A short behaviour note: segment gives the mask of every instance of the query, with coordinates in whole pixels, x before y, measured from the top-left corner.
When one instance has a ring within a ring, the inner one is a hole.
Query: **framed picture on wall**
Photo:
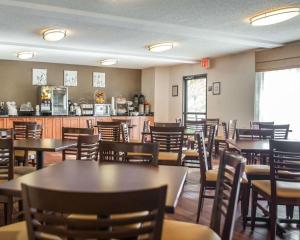
[[[172,88],[172,96],[174,97],[178,96],[178,85],[173,85]]]
[[[64,86],[77,86],[77,71],[74,71],[64,70]]]
[[[32,85],[40,86],[47,85],[47,69],[32,69]]]
[[[221,82],[213,82],[213,88],[212,86],[213,94],[214,95],[220,95],[221,93]]]
[[[105,88],[105,73],[99,72],[93,72],[93,87],[100,88]]]

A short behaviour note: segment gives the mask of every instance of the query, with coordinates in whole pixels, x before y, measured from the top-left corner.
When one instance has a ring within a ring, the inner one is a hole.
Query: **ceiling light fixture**
[[[24,60],[30,59],[34,57],[34,53],[32,52],[18,52],[17,55],[18,58]]]
[[[101,65],[106,66],[113,65],[117,63],[119,61],[116,59],[104,59],[106,60],[101,60],[100,63]]]
[[[165,42],[167,43],[161,43],[148,46],[148,50],[152,52],[162,52],[172,49],[174,47],[174,43],[170,42]]]
[[[270,25],[286,21],[300,14],[300,9],[296,7],[291,7],[287,8],[284,8],[266,12],[259,14],[251,18],[250,19],[250,24],[253,26],[263,26]]]
[[[58,41],[66,37],[67,34],[65,29],[51,29],[47,30],[43,32],[43,36],[44,40],[51,41]]]

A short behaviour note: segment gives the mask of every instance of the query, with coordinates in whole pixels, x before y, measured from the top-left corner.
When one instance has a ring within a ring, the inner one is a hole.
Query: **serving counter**
[[[118,119],[131,120],[131,124],[135,126],[131,129],[131,138],[135,140],[141,140],[141,135],[143,128],[144,121],[148,120],[152,122],[154,121],[154,116],[123,116],[101,117],[96,117],[90,116],[92,117],[82,116],[25,116],[27,117],[21,116],[16,117],[0,117],[0,128],[13,128],[13,121],[32,121],[37,122],[42,124],[43,128],[43,138],[50,138],[61,139],[62,131],[62,127],[72,127],[76,128],[80,127],[83,128],[87,127],[87,120],[91,119],[95,123],[98,121],[112,121],[112,119]]]

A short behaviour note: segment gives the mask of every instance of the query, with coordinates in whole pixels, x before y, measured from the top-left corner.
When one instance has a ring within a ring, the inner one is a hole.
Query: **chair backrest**
[[[156,127],[180,127],[180,123],[176,123],[178,122],[174,123],[169,123],[159,122],[155,122],[154,125]]]
[[[62,130],[62,139],[65,140],[74,140],[78,141],[78,137],[81,136],[87,136],[92,135],[94,134],[94,130],[91,128],[75,128],[63,127]],[[74,148],[70,148],[63,150],[63,160],[65,160],[67,156],[70,156],[77,157],[78,150],[77,147],[72,147]]]
[[[99,146],[99,136],[97,135],[89,135],[87,136],[80,136],[78,137],[77,154],[77,160],[92,160],[96,161],[98,160]]]
[[[121,123],[121,127],[122,141],[125,142],[130,142],[129,128],[127,123]]]
[[[222,122],[223,135],[225,139],[228,139],[228,132],[227,123],[226,122]]]
[[[0,128],[0,139],[13,138],[14,138],[14,136],[13,129],[7,128]]]
[[[289,127],[291,126],[288,124],[280,125],[264,124],[260,124],[259,127],[259,129],[272,129],[273,131],[273,138],[276,139],[288,139]]]
[[[175,122],[180,124],[181,127],[182,124],[182,119],[181,118],[177,118],[176,117]]]
[[[215,193],[210,227],[217,233],[221,236],[222,240],[230,240],[232,239],[235,220],[235,215],[238,202],[241,179],[244,172],[245,165],[246,161],[241,155],[233,153],[226,152],[222,152],[221,155],[216,188]],[[223,228],[220,227],[223,225]]]
[[[209,168],[208,167],[207,157],[207,153],[206,149],[204,132],[202,131],[195,133],[195,138],[196,142],[195,146],[197,147],[198,157],[199,155],[200,169],[200,176],[202,184],[205,181],[206,177],[206,172]]]
[[[0,139],[0,180],[9,180],[13,179],[14,175],[14,156],[13,139],[11,138],[7,139]]]
[[[14,139],[19,140],[26,139],[27,137],[27,126],[30,125],[34,125],[38,123],[34,122],[30,122],[18,121],[14,121],[13,124],[14,135]]]
[[[204,120],[194,121],[189,120],[185,121],[185,126],[187,130],[191,130],[196,132],[201,131],[203,131],[206,135],[206,120],[202,119]]]
[[[273,130],[271,129],[236,129],[236,139],[239,140],[251,140],[268,139],[272,139],[273,137]]]
[[[104,141],[100,142],[99,151],[99,162],[130,162],[131,156],[129,156],[133,154],[136,163],[150,163],[153,165],[158,165],[158,157],[159,147],[158,143],[130,143],[118,142]]]
[[[207,149],[208,157],[207,155],[208,164],[208,168],[211,169],[212,169],[212,159],[213,149],[215,141],[216,131],[218,127],[217,125],[212,125],[209,127],[208,140],[207,145]]]
[[[42,137],[42,131],[43,133],[42,125],[38,123],[29,123],[28,125],[27,123],[26,134],[26,138],[29,139],[41,139]]]
[[[151,141],[159,143],[159,151],[162,152],[174,152],[178,153],[178,161],[181,160],[182,154],[182,150],[184,131],[184,127],[150,127],[151,137]]]
[[[206,120],[206,124],[208,127],[214,125],[212,126],[217,126],[216,131],[216,135],[218,135],[218,127],[220,123],[220,119],[218,118],[207,118]],[[209,129],[207,129],[207,134],[209,133]]]
[[[270,125],[274,125],[274,121],[270,122],[272,121],[268,122],[256,121],[250,121],[250,129],[259,129],[259,125],[262,124]]]
[[[94,126],[93,119],[88,119],[86,120],[87,126],[87,128],[93,128]]]
[[[162,226],[165,206],[167,186],[150,189],[126,192],[112,192],[100,193],[78,192],[68,192],[58,191],[33,187],[22,184],[22,198],[24,203],[25,217],[27,224],[29,239],[36,239],[36,236],[43,236],[47,239],[139,239],[145,235],[151,240],[161,240]],[[84,218],[69,218],[70,214],[87,215],[100,217],[87,220]],[[127,227],[131,224],[139,224],[140,228],[131,227]],[[118,215],[118,218],[110,218],[114,215]]]
[[[118,121],[114,122],[97,122],[98,133],[102,141],[114,141],[118,142],[120,141],[121,127],[121,123]]]
[[[229,120],[228,127],[228,139],[234,139],[235,137],[237,122],[237,120]]]
[[[270,140],[270,163],[271,185],[271,196],[272,200],[275,200],[277,196],[277,182],[280,181],[280,184],[283,185],[295,184],[295,186],[299,186],[300,182],[300,141],[276,140]]]

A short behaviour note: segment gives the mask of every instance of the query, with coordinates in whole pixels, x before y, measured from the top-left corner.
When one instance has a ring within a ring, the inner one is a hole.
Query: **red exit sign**
[[[204,69],[209,69],[210,67],[210,59],[209,58],[205,58],[200,61],[201,67],[206,68]]]

